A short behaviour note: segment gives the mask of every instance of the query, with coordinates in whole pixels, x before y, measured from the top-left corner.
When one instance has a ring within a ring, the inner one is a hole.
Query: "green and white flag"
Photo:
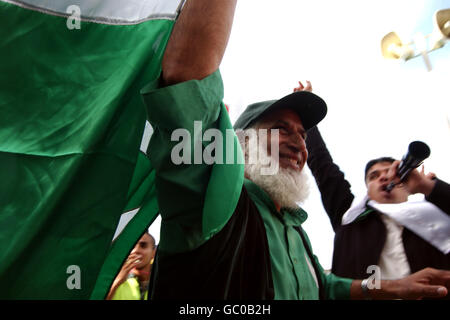
[[[153,170],[145,154],[148,137],[151,131],[146,123],[146,112],[138,91],[160,73],[160,62],[177,14],[184,0],[0,0],[0,299],[103,299],[121,263],[141,234],[156,217],[158,209],[154,195]]]

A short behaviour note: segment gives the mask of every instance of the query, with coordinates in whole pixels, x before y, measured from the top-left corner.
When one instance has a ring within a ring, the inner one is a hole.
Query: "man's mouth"
[[[390,196],[391,193],[387,189],[388,184],[384,184],[380,186],[380,190],[383,195],[386,196]]]
[[[300,161],[297,159],[290,158],[289,160],[292,166],[297,167],[295,168],[300,168]]]
[[[301,167],[301,159],[297,157],[287,156],[281,156],[281,160],[282,158],[286,164],[287,165],[294,169],[299,170]]]

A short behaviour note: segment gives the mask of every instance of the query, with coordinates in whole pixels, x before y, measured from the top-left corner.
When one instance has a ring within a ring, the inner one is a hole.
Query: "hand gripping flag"
[[[184,0],[46,0],[0,0],[0,271],[0,299],[103,299],[122,262],[141,234],[156,217],[158,209],[154,193],[153,177],[154,173],[141,145],[146,121],[146,114],[139,92],[146,83],[158,75],[162,56],[177,14]],[[116,226],[128,215],[130,221],[125,228]]]

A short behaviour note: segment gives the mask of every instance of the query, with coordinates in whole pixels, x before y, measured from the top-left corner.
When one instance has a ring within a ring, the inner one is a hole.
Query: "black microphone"
[[[397,176],[400,177],[400,183],[404,181],[412,170],[420,166],[424,160],[430,156],[430,149],[426,143],[419,141],[414,141],[409,144],[408,151],[403,157],[401,161],[397,170]],[[384,189],[389,192],[393,189],[396,184],[392,182]]]

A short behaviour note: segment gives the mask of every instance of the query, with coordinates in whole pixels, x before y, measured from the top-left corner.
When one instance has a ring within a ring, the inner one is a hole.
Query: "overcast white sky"
[[[385,60],[381,54],[380,44],[383,36],[391,31],[396,31],[406,41],[411,40],[418,31],[428,35],[433,29],[433,14],[436,9],[450,8],[450,0],[405,1],[389,0],[366,1],[348,0],[339,1],[327,0],[304,1],[300,0],[239,0],[231,37],[221,68],[225,89],[225,102],[229,104],[231,117],[233,122],[248,104],[259,101],[279,98],[291,92],[299,80],[312,80],[314,92],[324,98],[328,105],[328,115],[319,127],[336,162],[345,173],[355,195],[361,196],[365,194],[363,171],[367,160],[385,155],[401,158],[410,142],[417,140],[425,141],[431,148],[431,157],[425,161],[425,170],[434,172],[446,181],[450,181],[450,101],[449,97],[450,53],[450,43],[429,55],[434,70],[427,72],[421,56],[407,62]],[[334,234],[326,214],[322,207],[319,194],[311,177],[313,190],[309,200],[303,206],[309,214],[305,227],[312,242],[313,248],[324,268],[331,268],[331,262]]]

